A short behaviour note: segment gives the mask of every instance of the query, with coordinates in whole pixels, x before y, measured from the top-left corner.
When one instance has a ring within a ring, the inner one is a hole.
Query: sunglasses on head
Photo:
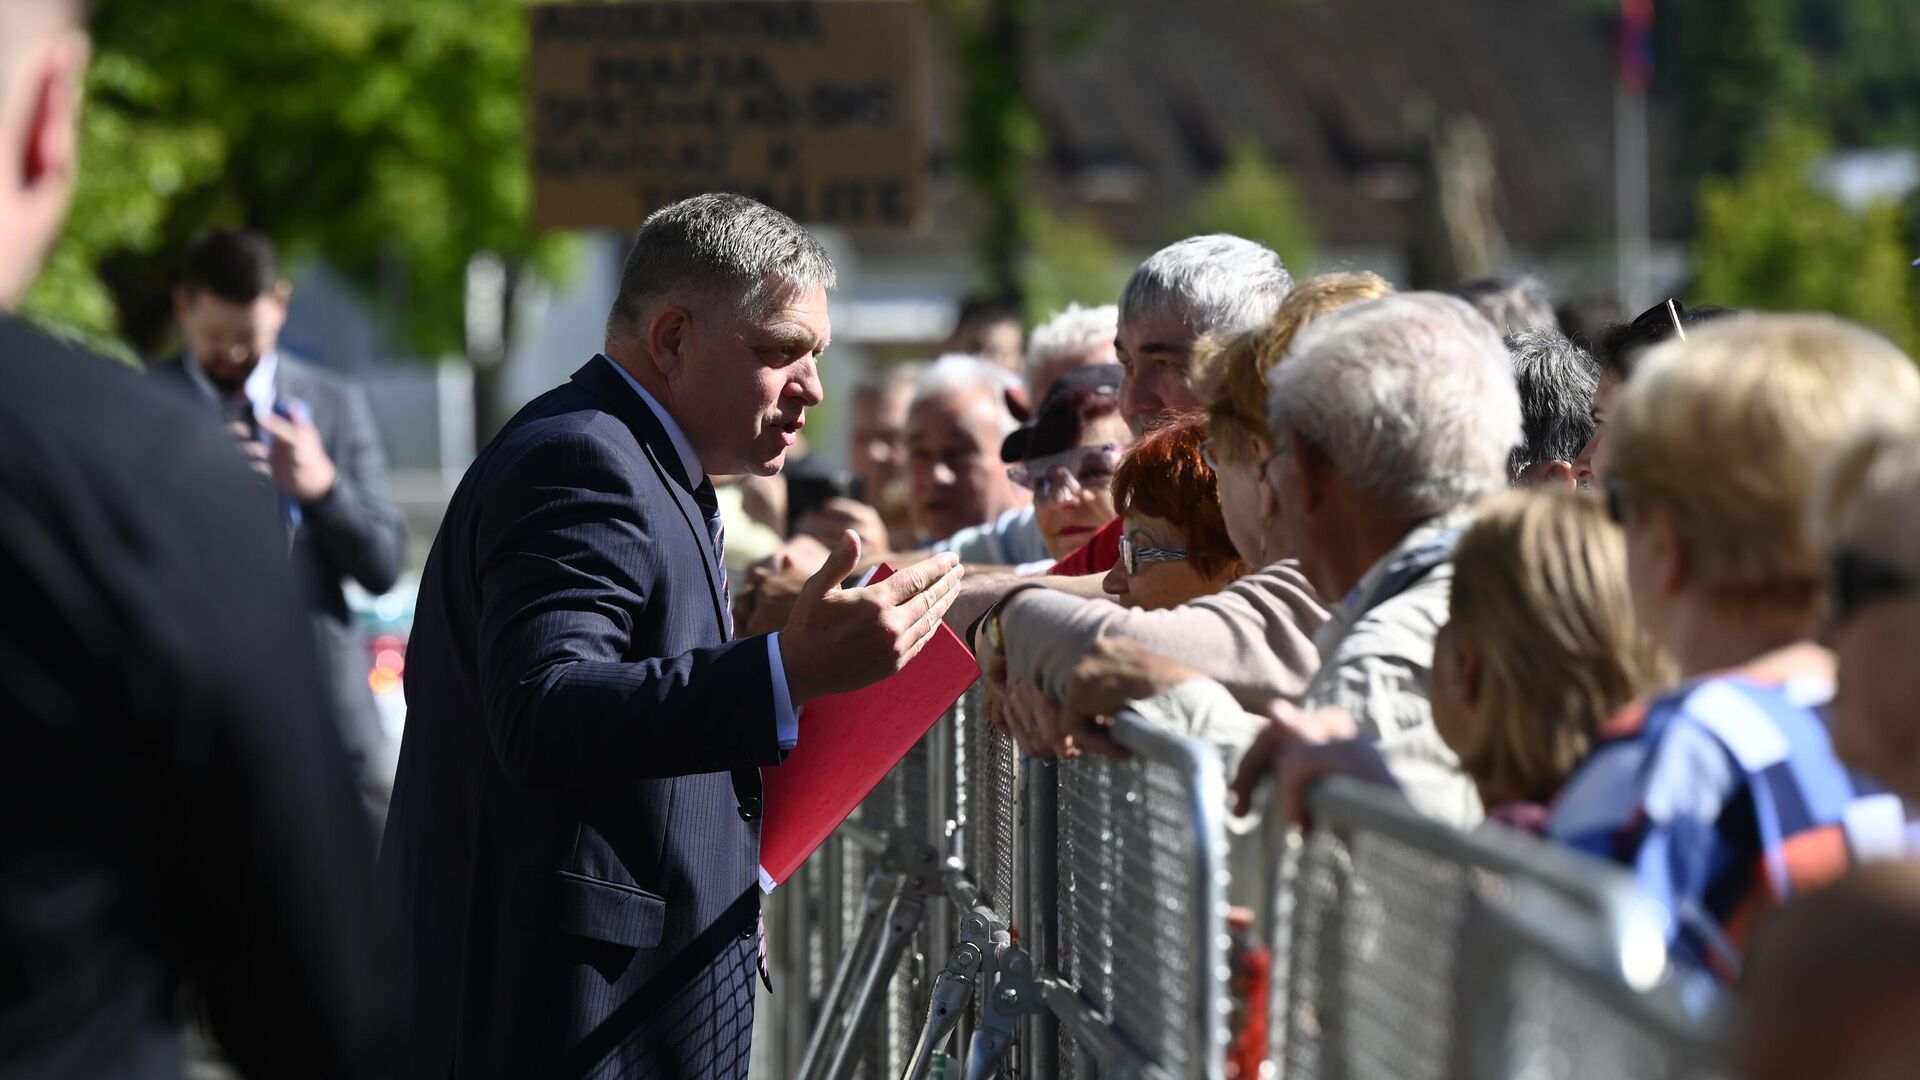
[[[1087,489],[1103,490],[1108,486],[1122,457],[1121,448],[1116,444],[1110,443],[1099,446],[1078,448],[1039,457],[1009,467],[1007,471],[1012,482],[1034,493],[1037,500],[1045,501],[1059,491],[1072,495]]]
[[[1879,600],[1911,595],[1920,589],[1920,582],[1885,561],[1855,549],[1842,548],[1835,551],[1829,558],[1829,594],[1831,602],[1831,621],[1836,627],[1847,623],[1864,608]]]
[[[1678,299],[1669,298],[1649,308],[1631,321],[1630,328],[1634,338],[1650,338],[1670,330],[1680,340],[1684,341],[1687,337],[1682,320],[1686,309]]]

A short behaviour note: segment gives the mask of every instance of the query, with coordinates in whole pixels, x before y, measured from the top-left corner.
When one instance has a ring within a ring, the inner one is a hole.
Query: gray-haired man
[[[860,554],[850,533],[804,589],[780,633],[733,639],[713,474],[776,473],[821,391],[816,368],[830,333],[826,294],[835,272],[820,244],[786,216],[739,195],[706,195],[658,210],[639,231],[607,328],[605,352],[518,414],[480,455],[455,494],[425,571],[406,678],[410,712],[382,858],[382,874],[403,912],[412,1006],[407,1077],[738,1077],[747,1074],[758,905],[759,773],[806,736],[796,711],[814,697],[859,688],[897,670],[931,638],[961,573],[952,555],[926,560],[869,589],[838,589]]]

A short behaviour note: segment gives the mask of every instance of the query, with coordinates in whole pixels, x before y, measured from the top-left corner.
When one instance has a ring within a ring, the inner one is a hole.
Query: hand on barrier
[[[1268,708],[1269,725],[1256,738],[1243,756],[1231,786],[1235,799],[1235,813],[1245,815],[1251,811],[1254,795],[1268,776],[1282,777],[1288,759],[1299,749],[1354,738],[1358,727],[1343,709],[1327,707],[1303,710],[1283,701],[1275,701]]]
[[[1135,640],[1124,638],[1101,638],[1077,663],[1059,711],[1058,737],[1079,748],[1118,758],[1127,754],[1108,734],[1113,716],[1131,702],[1151,698],[1191,679],[1206,677],[1198,670],[1154,651]]]
[[[861,546],[857,535],[849,530],[821,568],[801,588],[782,632],[781,647],[791,698],[796,706],[818,697],[865,687],[901,669],[931,640],[953,600],[964,571],[950,552],[908,566],[884,581],[863,588],[845,589],[839,583],[859,561]]]
[[[1300,746],[1284,756],[1276,782],[1287,818],[1302,828],[1312,828],[1310,797],[1313,787],[1328,776],[1341,775],[1386,787],[1398,791],[1399,787],[1375,744],[1363,739],[1346,739],[1323,744]]]
[[[1032,682],[1023,679],[1013,683],[1009,688],[1005,705],[1008,727],[1017,744],[1032,756],[1044,758],[1077,756],[1079,749],[1066,734],[1060,704],[1040,690]]]

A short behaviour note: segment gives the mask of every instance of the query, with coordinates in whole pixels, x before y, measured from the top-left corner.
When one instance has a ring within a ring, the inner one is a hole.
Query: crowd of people
[[[993,723],[1035,758],[1125,753],[1106,733],[1122,709],[1217,747],[1234,779],[1233,860],[1258,863],[1285,823],[1311,826],[1314,786],[1335,774],[1385,786],[1450,828],[1515,828],[1623,867],[1668,914],[1668,946],[1690,1001],[1727,995],[1747,1012],[1741,1068],[1752,1076],[1895,1075],[1914,1057],[1904,1022],[1920,999],[1920,889],[1907,801],[1920,800],[1920,729],[1906,718],[1920,669],[1920,372],[1892,342],[1834,317],[1659,305],[1631,321],[1564,327],[1538,280],[1476,280],[1452,292],[1403,292],[1365,271],[1295,278],[1267,247],[1232,235],[1191,236],[1148,256],[1111,306],[1066,308],[1025,333],[1016,306],[970,304],[945,356],[870,370],[852,396],[851,486],[783,468],[821,391],[835,271],[824,247],[791,219],[744,196],[715,194],[661,208],[637,234],[599,354],[509,422],[461,482],[426,567],[407,677],[409,725],[377,857],[346,672],[326,652],[345,576],[378,590],[397,573],[402,539],[358,394],[272,348],[287,296],[264,240],[226,232],[196,244],[175,297],[186,347],[144,378],[0,315],[0,724],[11,738],[0,826],[0,1073],[45,1076],[179,1076],[183,1016],[248,1076],[744,1076],[763,950],[757,870],[762,775],[807,738],[806,703],[900,671],[946,623],[978,657]],[[72,186],[86,40],[75,4],[0,4],[0,305],[18,303],[61,227]]]
[[[1113,337],[1118,362],[1053,375],[1052,326],[1090,314],[1076,309],[1035,330],[1027,411],[1012,385],[984,373],[958,391],[951,356],[920,375],[913,408],[959,397],[978,425],[961,444],[904,417],[909,467],[895,478],[914,544],[961,553],[968,573],[947,621],[974,647],[989,687],[989,716],[1031,756],[1121,752],[1102,730],[1121,708],[1217,746],[1228,760],[1242,826],[1269,804],[1310,825],[1313,785],[1337,773],[1393,787],[1421,812],[1459,828],[1515,827],[1622,866],[1667,910],[1671,956],[1691,1002],[1737,988],[1773,914],[1877,861],[1905,859],[1920,838],[1901,799],[1919,797],[1920,735],[1905,717],[1920,575],[1920,395],[1913,361],[1883,337],[1828,315],[1742,312],[1664,302],[1635,319],[1568,335],[1536,280],[1473,282],[1452,294],[1399,292],[1371,273],[1327,273],[1294,282],[1271,251],[1231,236],[1176,242],[1142,262],[1118,300]],[[785,585],[818,569],[824,544],[803,535],[755,569],[739,603],[751,622],[778,625]],[[1002,465],[1017,490],[953,478]],[[1274,834],[1236,827],[1236,862]],[[1912,877],[1876,870],[1860,889],[1893,890]],[[1783,958],[1761,968],[1773,980],[1797,978]],[[1006,556],[1041,545],[1051,562]]]

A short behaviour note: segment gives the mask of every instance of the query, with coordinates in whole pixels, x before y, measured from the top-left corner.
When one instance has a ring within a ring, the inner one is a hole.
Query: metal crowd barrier
[[[1315,826],[1290,858],[1278,925],[1291,929],[1274,967],[1287,973],[1285,992],[1274,995],[1275,1058],[1288,1080],[1344,1080],[1442,1078],[1690,1077],[1712,1075],[1712,1040],[1680,1019],[1682,1011],[1665,997],[1664,915],[1618,868],[1509,830],[1489,827],[1466,834],[1419,816],[1393,793],[1347,779],[1321,784],[1311,799]],[[1606,1065],[1615,1060],[1635,1063],[1623,1074]]]
[[[816,1080],[923,1080],[939,1051],[955,1059],[954,1077],[1044,1080],[1108,1077],[1224,1078],[1229,1037],[1226,794],[1219,750],[1123,714],[1113,733],[1134,756],[1120,763],[1091,755],[1059,763],[1026,761],[987,722],[972,690],[768,904],[774,990],[762,1059],[771,1075]],[[1464,835],[1421,818],[1390,793],[1336,779],[1315,792],[1315,831],[1291,837],[1275,869],[1274,900],[1256,921],[1274,949],[1267,1077],[1364,1079],[1373,1077],[1650,1078],[1701,1080],[1720,1075],[1713,1044],[1660,994],[1666,959],[1657,911],[1638,898],[1626,876],[1568,851],[1499,829]]]

